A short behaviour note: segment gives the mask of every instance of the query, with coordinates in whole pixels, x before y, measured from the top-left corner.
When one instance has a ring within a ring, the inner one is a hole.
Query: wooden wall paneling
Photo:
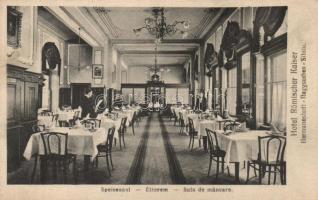
[[[20,125],[14,125],[16,126],[12,126],[7,129],[7,169],[9,173],[20,166],[20,156],[21,158],[20,151],[21,153],[20,146],[20,133],[22,126]]]
[[[7,161],[8,171],[11,171],[20,166],[20,162],[23,158],[23,152],[28,140],[31,133],[31,127],[37,123],[37,118],[38,100],[39,102],[38,93],[38,88],[42,83],[41,74],[30,72],[24,71],[27,69],[11,65],[7,65],[7,107],[8,111],[7,118]]]
[[[26,82],[24,86],[25,87],[24,92],[25,90],[24,99],[24,121],[29,121],[34,120],[37,118],[37,114],[38,90],[38,84],[36,83]]]
[[[21,105],[20,99],[21,101],[21,82],[17,79],[12,78],[8,78],[7,91],[7,120],[8,126],[15,125],[20,121],[21,114],[20,103]]]

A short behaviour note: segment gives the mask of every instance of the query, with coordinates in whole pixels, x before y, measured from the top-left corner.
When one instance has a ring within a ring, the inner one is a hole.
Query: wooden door
[[[37,118],[38,100],[38,83],[29,82],[25,82],[24,103],[24,121],[29,121],[34,120]]]
[[[18,124],[20,120],[21,116],[21,81],[20,81],[17,79],[12,78],[8,78],[7,91],[7,120],[8,126],[10,126]]]

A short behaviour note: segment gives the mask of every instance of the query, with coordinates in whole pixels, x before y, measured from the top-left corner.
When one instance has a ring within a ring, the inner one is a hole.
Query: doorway
[[[71,86],[71,103],[72,109],[78,108],[78,107],[81,103],[84,96],[85,89],[91,87],[91,84],[89,83],[72,83]]]

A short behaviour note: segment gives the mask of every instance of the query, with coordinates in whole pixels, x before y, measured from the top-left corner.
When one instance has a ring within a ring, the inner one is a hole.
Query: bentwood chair
[[[74,126],[76,122],[80,117],[80,110],[79,112],[78,110],[74,112],[73,120],[72,118],[70,121],[71,125]]]
[[[97,169],[98,165],[98,158],[101,157],[105,157],[106,159],[107,169],[110,177],[111,175],[109,163],[111,164],[112,169],[114,169],[113,165],[112,156],[112,147],[114,135],[115,129],[114,127],[108,129],[107,138],[106,142],[97,146],[98,152],[98,153],[95,160],[95,166]]]
[[[121,122],[120,126],[118,130],[119,135],[119,139],[120,149],[122,149],[121,141],[122,142],[123,142],[125,148],[125,133],[127,128],[126,127],[127,117],[123,117],[121,120]]]
[[[34,181],[35,176],[36,172],[36,170],[38,159],[38,154],[33,155],[34,159],[35,158],[32,172],[30,181],[31,185]],[[45,125],[33,125],[32,128],[32,132],[34,133],[43,132],[45,129]]]
[[[279,173],[280,175],[281,184],[286,184],[286,161],[284,160],[284,156],[286,144],[286,137],[275,135],[270,135],[266,136],[258,136],[258,156],[256,160],[249,160],[247,163],[247,175],[246,184],[249,180],[249,173],[250,167],[254,168],[254,172],[256,177],[256,169],[259,173],[258,182],[261,185],[263,176],[268,172],[268,184],[272,183],[271,182],[271,174],[274,173],[274,179],[273,183],[276,184],[276,174]]]
[[[134,128],[135,122],[138,126],[138,121],[136,112],[135,111],[131,120],[130,124],[132,128],[133,135],[135,135]]]
[[[44,148],[44,155],[40,155],[41,165],[40,173],[41,181],[43,184],[46,180],[48,169],[49,164],[52,164],[53,170],[53,177],[56,179],[58,168],[60,169],[60,164],[62,163],[63,176],[64,182],[65,184],[67,181],[67,171],[69,164],[73,163],[73,174],[75,182],[77,184],[76,155],[70,154],[68,152],[68,134],[66,133],[52,132],[42,132],[41,135],[42,140]]]
[[[195,130],[193,121],[189,116],[188,120],[189,124],[189,134],[190,138],[189,145],[189,149],[191,146],[191,151],[193,150],[194,140],[197,139],[198,139],[199,145],[199,147],[201,147],[201,143],[200,139],[202,138],[198,137],[198,131]]]
[[[175,111],[176,110],[172,110],[172,114],[173,112],[172,117],[174,120],[174,126],[176,126],[176,124],[178,121],[178,117]]]
[[[179,112],[179,116],[180,130],[180,134],[183,134],[184,132],[185,126],[186,128],[185,122],[183,116],[181,112]]]
[[[71,127],[72,125],[70,122],[70,121],[62,119],[61,118],[60,116],[57,116],[57,120],[59,127]]]
[[[220,149],[217,136],[215,132],[211,130],[206,128],[206,131],[208,140],[209,156],[210,158],[209,163],[208,175],[209,177],[211,168],[212,164],[212,161],[216,161],[217,166],[216,173],[216,178],[217,180],[219,173],[219,168],[221,163],[221,169],[223,174],[224,172],[224,165],[225,161],[224,160],[226,153],[226,151]],[[229,175],[229,169],[227,166],[228,173]]]

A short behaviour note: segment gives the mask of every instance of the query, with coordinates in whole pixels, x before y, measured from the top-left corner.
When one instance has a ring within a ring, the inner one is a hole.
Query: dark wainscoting
[[[8,172],[9,172],[19,167],[20,162],[23,158],[23,152],[32,131],[31,127],[37,122],[37,113],[39,102],[39,88],[43,83],[43,78],[41,74],[25,71],[27,69],[16,66],[11,65],[7,65],[7,125],[7,160]]]

